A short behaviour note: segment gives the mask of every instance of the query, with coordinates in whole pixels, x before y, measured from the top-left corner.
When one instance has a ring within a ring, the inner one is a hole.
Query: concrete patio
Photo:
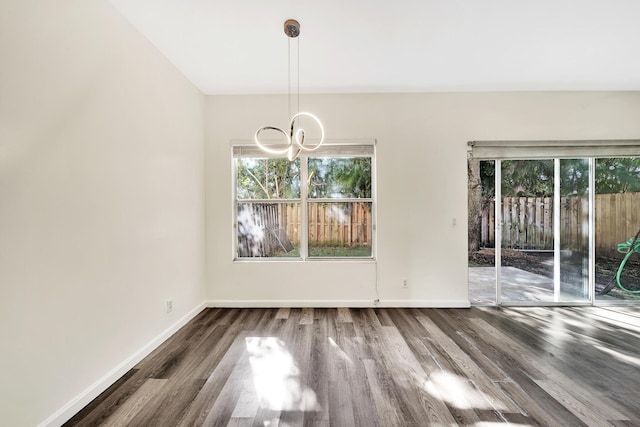
[[[553,279],[513,267],[502,267],[502,282],[502,300],[513,302],[554,302]],[[472,305],[492,305],[496,303],[495,295],[496,291],[495,274],[495,267],[470,267],[468,271],[469,287],[469,296]],[[580,300],[577,296],[580,292],[561,292],[561,299],[568,302]],[[609,295],[598,295],[597,300],[621,300]]]

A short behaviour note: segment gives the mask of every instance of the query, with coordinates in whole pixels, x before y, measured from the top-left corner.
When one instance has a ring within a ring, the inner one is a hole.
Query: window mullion
[[[300,255],[303,260],[308,259],[308,187],[307,183],[308,179],[308,159],[306,156],[301,159],[300,166],[300,190],[301,202],[300,247]]]

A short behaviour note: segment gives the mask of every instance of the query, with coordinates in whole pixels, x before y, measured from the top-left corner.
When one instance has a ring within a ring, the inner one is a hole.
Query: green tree
[[[367,157],[357,158],[313,158],[309,159],[308,167],[309,179],[309,196],[315,198],[330,198],[334,197],[349,198],[370,198],[372,194],[372,181],[371,158]]]
[[[561,197],[574,196],[582,197],[587,196],[589,187],[589,164],[588,160],[583,158],[584,159],[562,159],[560,162],[560,178],[561,176],[560,189]]]
[[[243,159],[237,159],[237,195],[239,199],[275,199],[300,198],[300,158],[291,163],[288,159],[283,158],[271,159]]]
[[[553,194],[554,160],[508,160],[502,162],[502,185],[501,190],[503,196],[522,197],[547,197]]]
[[[604,158],[596,160],[595,177],[597,194],[621,193],[630,192],[640,192],[640,157],[628,157],[626,158]]]

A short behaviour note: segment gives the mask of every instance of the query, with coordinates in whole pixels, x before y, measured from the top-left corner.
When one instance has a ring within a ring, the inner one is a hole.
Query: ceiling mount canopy
[[[290,38],[295,38],[299,36],[300,32],[300,25],[298,21],[294,19],[288,19],[284,24],[284,33]]]
[[[297,67],[297,103],[298,111],[295,115],[291,116],[291,39],[296,38],[300,35],[300,23],[294,19],[289,19],[284,22],[284,32],[288,39],[288,93],[290,122],[287,131],[277,127],[269,126],[262,127],[257,130],[254,137],[255,144],[264,152],[274,155],[286,155],[290,162],[298,157],[302,151],[314,151],[318,149],[324,141],[324,128],[319,118],[313,114],[308,112],[300,112],[299,97],[300,99],[299,78],[299,41],[298,44]],[[303,119],[320,129],[320,139],[313,145],[305,144],[305,131],[302,126]],[[274,145],[266,144],[260,138],[262,133],[268,131],[274,131],[282,135],[286,140],[285,144]]]

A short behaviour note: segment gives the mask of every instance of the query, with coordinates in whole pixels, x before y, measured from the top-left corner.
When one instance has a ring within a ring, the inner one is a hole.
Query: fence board
[[[544,244],[544,230],[541,225],[543,217],[544,205],[542,198],[535,198],[535,215],[534,219],[535,238],[534,243],[532,249],[538,248]]]
[[[495,235],[494,237],[495,222],[494,224],[495,216],[495,200],[493,199],[483,201],[483,213],[481,219],[481,240],[485,245],[489,247],[494,247],[495,243],[494,244]]]

